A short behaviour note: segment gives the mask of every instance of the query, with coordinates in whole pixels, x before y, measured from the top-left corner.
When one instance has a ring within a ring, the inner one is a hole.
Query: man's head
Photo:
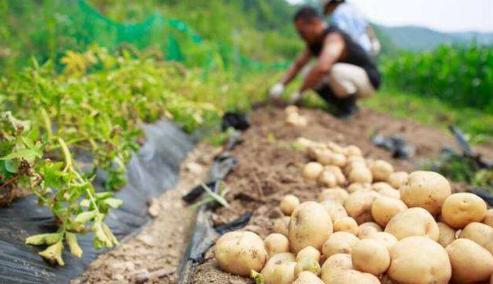
[[[298,33],[303,39],[306,43],[312,43],[319,39],[325,28],[325,24],[322,17],[316,9],[310,6],[304,6],[297,11],[294,17],[293,21]]]
[[[338,6],[339,5],[345,2],[345,0],[324,0],[323,3],[323,8],[324,14],[328,16],[332,15],[332,14]]]

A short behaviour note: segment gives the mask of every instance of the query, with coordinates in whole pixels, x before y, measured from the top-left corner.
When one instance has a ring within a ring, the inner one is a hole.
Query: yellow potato
[[[484,281],[488,281],[490,276],[493,274],[493,256],[485,249],[471,240],[465,239],[457,239],[449,245],[446,248],[452,267],[452,279],[457,283],[474,283]]]
[[[331,220],[334,222],[340,219],[348,216],[348,215],[344,207],[340,204],[334,201],[330,200],[326,200],[321,203],[321,204],[325,209],[330,216]]]
[[[406,205],[400,200],[394,198],[382,196],[377,198],[376,198],[372,205],[371,211],[373,218],[380,226],[385,227],[392,218],[399,213],[404,211],[408,209]]]
[[[296,196],[292,195],[286,195],[283,199],[280,204],[280,208],[281,210],[286,216],[290,216],[294,210],[300,203],[299,199]]]
[[[347,181],[345,176],[344,175],[341,169],[342,168],[340,168],[336,166],[326,166],[325,169],[331,171],[336,177],[338,185],[345,185]]]
[[[475,242],[487,250],[493,255],[493,228],[487,225],[481,223],[473,222],[466,226],[461,232],[459,236],[460,238],[464,238],[469,239]]]
[[[295,260],[295,256],[291,253],[281,253],[279,254],[273,255],[267,262],[261,271],[261,274],[265,276],[264,277],[266,281],[270,281],[275,280],[273,279],[277,277],[276,274],[279,273],[275,271],[284,270],[285,268],[278,269],[278,265],[279,266],[287,264],[292,264],[293,268],[292,273],[294,279],[294,268],[296,264]]]
[[[429,212],[422,208],[416,207],[418,208],[411,208],[399,213],[392,218],[387,225],[384,231],[393,235],[399,240],[412,236],[423,236],[428,237],[433,240],[437,241],[439,237],[439,230],[438,226],[433,217]]]
[[[379,183],[374,183],[372,186],[372,190],[380,194],[380,195],[389,197],[400,200],[400,191],[397,190],[392,187],[387,183],[383,182],[377,182]]]
[[[393,166],[389,163],[383,160],[377,160],[371,165],[370,169],[372,173],[374,180],[379,181],[387,181],[389,177],[394,171],[394,170]]]
[[[329,284],[352,284],[356,283],[361,284],[379,284],[381,283],[377,277],[373,275],[368,273],[364,273],[356,270],[336,270],[329,279],[324,279],[324,283]]]
[[[343,270],[352,270],[353,266],[351,256],[348,254],[335,254],[327,259],[322,266],[321,271],[321,279],[326,283],[331,280],[338,271]]]
[[[349,195],[345,202],[344,206],[349,216],[356,220],[358,224],[363,224],[361,223],[372,221],[371,208],[374,201],[378,196],[378,194],[371,191],[367,192],[363,191],[359,191]]]
[[[319,163],[313,162],[309,162],[311,163],[306,164],[303,170],[303,175],[305,179],[312,180],[317,180],[320,175],[323,171],[323,166]]]
[[[344,154],[349,157],[350,156],[362,156],[362,152],[361,149],[356,146],[352,145],[348,146],[343,149]]]
[[[485,217],[483,221],[483,223],[490,226],[491,227],[493,227],[493,209],[489,209],[491,210],[488,210]]]
[[[318,261],[320,261],[321,254],[320,251],[313,247],[309,246],[299,251],[296,257],[296,261],[298,262],[301,259],[306,257],[314,259]]]
[[[321,279],[316,276],[318,275],[312,274],[314,273],[307,271],[303,271],[305,272],[300,273],[298,277],[295,282],[292,283],[295,284],[325,284]]]
[[[295,280],[295,271],[296,263],[294,262],[287,262],[289,263],[285,263],[278,265],[276,265],[273,270],[271,274],[264,274],[263,272],[265,283],[266,284],[290,284],[294,282]]]
[[[273,224],[273,231],[276,233],[283,234],[281,235],[288,236],[289,223],[291,218],[289,217],[285,217],[277,219],[276,219]]]
[[[326,148],[321,149],[315,150],[316,159],[317,161],[318,162],[323,165],[330,165],[332,164],[332,160],[333,154],[331,150]]]
[[[251,270],[260,271],[264,266],[268,257],[266,249],[263,240],[257,235],[251,232],[237,232],[225,233],[216,243],[214,253],[219,266],[223,271],[242,276],[249,276],[251,271]]]
[[[439,232],[439,236],[438,243],[442,245],[444,247],[446,247],[456,239],[455,234],[456,236],[456,231],[443,222],[438,222]]]
[[[325,189],[319,194],[318,199],[321,203],[322,202],[326,200],[330,200],[340,204],[343,205],[345,201],[349,195],[347,191],[341,188],[328,188],[330,189]]]
[[[404,172],[393,172],[388,178],[388,182],[393,188],[398,189],[405,183],[408,177],[408,173]]]
[[[292,251],[296,253],[308,246],[312,246],[318,249],[320,249],[333,231],[333,225],[330,216],[322,205],[316,202],[307,202],[299,205],[294,211],[290,220],[288,237],[290,245]]]
[[[359,191],[371,191],[371,184],[367,183],[365,184],[355,183],[351,183],[353,184],[349,185],[348,190],[349,193],[353,193]]]
[[[276,254],[282,253],[289,252],[289,242],[286,236],[282,234],[276,233],[274,233],[269,235],[264,239],[264,243],[269,257],[270,257]]]
[[[377,232],[382,232],[382,228],[376,223],[372,222],[368,222],[364,223],[359,226],[359,230],[358,237],[361,239],[368,237]]]
[[[333,225],[334,229],[334,232],[347,232],[353,234],[357,236],[359,232],[359,228],[357,223],[353,218],[349,217],[344,217],[334,221]]]
[[[327,142],[327,147],[332,151],[335,153],[342,154],[343,154],[344,150],[341,146],[333,142],[329,142],[328,144]]]
[[[319,275],[321,271],[321,268],[319,262],[315,259],[309,257],[305,257],[298,260],[295,267],[295,278],[298,278],[299,274],[303,272],[304,271],[308,271],[314,273],[315,275]]]
[[[331,165],[333,165],[339,167],[343,167],[347,164],[347,160],[345,156],[343,154],[339,153],[333,153],[331,159]]]
[[[449,196],[445,201],[442,206],[442,217],[445,223],[446,223],[451,227],[457,229],[464,228],[468,224],[474,222],[481,222],[485,218],[487,211],[487,205],[485,201],[476,195],[471,193],[457,193]]]
[[[337,186],[337,178],[335,174],[332,171],[328,170],[324,170],[320,175],[318,178],[318,182],[323,186],[328,187],[333,187]]]
[[[387,273],[391,279],[400,283],[425,284],[433,283],[436,284],[447,284],[451,278],[452,272],[448,255],[445,249],[437,243],[426,237],[413,236],[401,240],[390,249],[391,264]]]
[[[313,160],[317,160],[321,152],[330,151],[325,145],[318,143],[315,142],[315,143],[306,149],[306,151],[305,151],[309,159]]]
[[[438,173],[425,171],[418,171],[410,174],[404,184],[400,188],[401,199],[409,208],[414,207],[421,207],[429,211],[434,216],[438,215],[441,211],[442,205],[451,193],[451,188],[448,180]]]
[[[297,113],[290,113],[287,115],[286,122],[289,124],[287,125],[298,127],[305,127],[308,125],[308,121],[307,118]]]
[[[356,242],[351,251],[351,254],[353,265],[356,269],[362,272],[370,273],[377,276],[382,274],[386,272],[390,265],[390,255],[388,250],[386,246],[379,242],[375,240],[369,239],[365,239]]]
[[[373,179],[372,173],[371,172],[368,168],[364,167],[356,167],[358,168],[353,168],[349,173],[349,182],[352,183],[372,183]]]
[[[285,113],[287,114],[294,113],[298,113],[299,111],[299,110],[297,106],[292,105],[285,108]]]
[[[389,251],[398,241],[396,237],[388,233],[384,232],[376,232],[372,234],[361,239],[369,239],[374,240],[380,243],[386,247]]]
[[[333,255],[343,253],[350,254],[353,246],[360,240],[356,236],[350,233],[344,232],[334,232],[323,245],[322,250],[323,255],[328,258]]]

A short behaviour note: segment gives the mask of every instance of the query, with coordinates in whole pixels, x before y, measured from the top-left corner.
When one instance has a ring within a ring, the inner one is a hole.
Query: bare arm
[[[287,85],[294,80],[298,74],[302,69],[305,65],[309,63],[311,56],[311,52],[307,49],[306,49],[301,53],[299,55],[291,66],[286,74],[281,81],[282,85]]]
[[[312,89],[317,85],[324,76],[330,72],[332,66],[342,55],[345,48],[345,43],[343,38],[340,34],[336,33],[332,33],[327,36],[324,43],[324,47],[319,58],[318,57],[317,63],[305,79],[302,86],[298,92],[302,93],[307,90]]]

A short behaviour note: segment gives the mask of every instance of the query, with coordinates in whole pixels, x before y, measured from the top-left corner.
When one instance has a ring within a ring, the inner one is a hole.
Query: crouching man
[[[292,82],[305,66],[309,64],[312,58],[316,60],[306,75],[300,89],[291,96],[291,104],[298,104],[306,91],[313,90],[319,94],[326,102],[332,105],[335,110],[334,114],[341,118],[349,118],[359,110],[355,102],[359,99],[371,97],[380,86],[380,74],[370,55],[347,34],[335,26],[330,26],[325,23],[322,17],[314,8],[306,6],[302,8],[295,14],[294,23],[297,31],[306,44],[305,50],[300,54],[281,81],[272,87],[270,91],[271,98],[278,98],[284,92],[285,86]]]

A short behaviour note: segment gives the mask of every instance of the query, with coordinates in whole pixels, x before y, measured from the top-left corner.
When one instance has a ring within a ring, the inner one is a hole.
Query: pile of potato
[[[365,159],[357,146],[343,147],[334,143],[323,144],[301,138],[296,141],[312,161],[304,166],[302,173],[306,180],[317,181],[322,188],[317,201],[301,202],[296,196],[288,195],[280,202],[280,209],[286,217],[275,220],[273,226],[274,232],[263,239],[253,232],[234,232],[226,234],[216,242],[215,256],[221,270],[238,275],[254,277],[257,283],[278,284],[292,283],[301,284],[405,283],[409,284],[474,283],[493,283],[493,213],[482,199],[471,193],[452,193],[450,183],[438,173],[421,171],[411,173],[395,172],[393,166],[386,161]]]

